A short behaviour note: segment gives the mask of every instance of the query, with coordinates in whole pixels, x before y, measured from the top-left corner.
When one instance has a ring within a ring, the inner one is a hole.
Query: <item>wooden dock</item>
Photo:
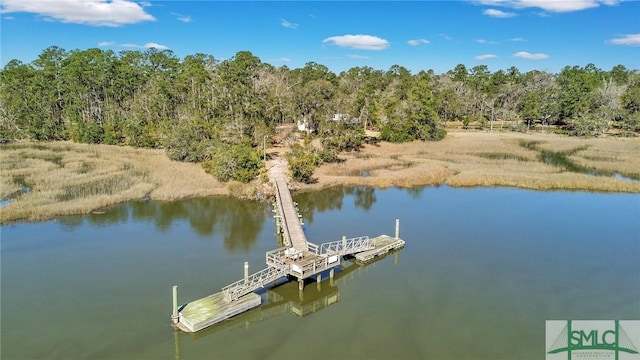
[[[357,253],[354,257],[360,262],[365,263],[374,260],[374,258],[385,255],[390,252],[396,250],[403,248],[405,244],[404,240],[398,238],[394,238],[387,235],[382,235],[374,238],[375,248],[373,249]]]
[[[178,328],[186,332],[196,332],[227,319],[246,311],[261,305],[261,296],[255,293],[251,293],[243,296],[232,302],[226,301],[222,292],[219,292],[189,303],[184,306],[179,312],[179,318],[177,324]]]
[[[196,332],[246,311],[261,305],[261,296],[254,293],[257,289],[267,288],[281,278],[298,278],[299,290],[303,289],[305,279],[312,277],[321,278],[323,272],[328,271],[330,279],[333,280],[336,267],[340,265],[344,256],[354,256],[359,262],[369,262],[391,251],[404,247],[405,242],[399,238],[399,221],[396,220],[396,237],[384,235],[373,238],[365,236],[348,239],[344,237],[340,240],[317,245],[308,241],[304,233],[296,205],[293,201],[284,176],[280,172],[270,175],[276,190],[274,217],[279,230],[283,235],[285,246],[266,252],[266,268],[250,275],[248,273],[248,264],[245,262],[245,274],[244,278],[222,288],[221,292],[188,303],[179,308],[177,304],[177,286],[174,285],[172,322],[178,328],[186,332]]]
[[[278,228],[282,231],[284,241],[287,246],[292,247],[298,251],[303,252],[307,250],[307,240],[303,230],[297,208],[293,201],[284,176],[280,175],[275,175],[272,180],[275,186],[276,194],[276,211],[281,220],[281,224]]]

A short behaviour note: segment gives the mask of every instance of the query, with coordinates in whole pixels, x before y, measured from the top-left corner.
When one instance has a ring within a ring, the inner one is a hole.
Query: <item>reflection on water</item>
[[[285,315],[292,315],[303,318],[317,313],[340,302],[340,286],[346,286],[353,281],[357,281],[358,277],[365,268],[387,257],[391,256],[395,258],[394,265],[398,265],[398,250],[376,258],[371,262],[364,264],[357,263],[353,260],[346,260],[337,268],[333,280],[329,276],[329,270],[322,273],[321,281],[306,278],[304,290],[299,290],[297,281],[278,280],[280,281],[269,289],[256,292],[262,296],[262,305],[223,322],[195,333],[183,333],[183,335],[198,340],[221,331],[246,329],[251,326]],[[179,354],[179,348],[176,348],[176,353]]]
[[[26,194],[31,192],[31,185],[27,184],[23,176],[14,176],[13,179],[14,184],[15,184],[21,188],[20,190],[10,195],[3,199],[0,199],[0,208],[7,206],[16,198],[22,195],[22,194]]]
[[[572,172],[596,176],[613,177],[620,180],[631,181],[640,181],[640,177],[633,175],[625,175],[611,171],[598,169],[591,167],[587,167],[580,165],[569,158],[570,156],[575,154],[588,148],[588,146],[580,147],[565,151],[561,151],[543,150],[538,147],[539,143],[538,141],[523,141],[519,142],[521,146],[531,150],[534,150],[539,152],[538,156],[539,160],[546,164],[560,168],[564,171]]]
[[[358,208],[369,211],[376,201],[376,188],[358,186],[344,187],[337,186],[318,191],[313,191],[293,194],[294,201],[298,202],[299,211],[305,221],[309,223],[313,223],[314,213],[332,210],[338,210],[342,209],[344,196],[353,196],[354,200],[353,204]]]
[[[400,236],[407,242],[396,265],[391,256],[348,273],[350,264],[336,274],[336,287],[332,287],[326,274],[320,284],[309,282],[300,297],[296,283],[285,284],[263,294],[265,306],[193,340],[188,334],[173,334],[170,322],[172,285],[179,285],[181,302],[203,297],[242,277],[243,262],[250,261],[252,271],[264,268],[264,253],[276,247],[275,229],[268,206],[227,198],[190,199],[174,203],[140,202],[104,209],[104,213],[37,223],[20,223],[3,226],[1,246],[2,293],[1,359],[164,359],[176,357],[176,348],[183,359],[372,359],[540,359],[545,350],[544,324],[547,319],[637,319],[640,306],[640,221],[640,196],[635,194],[604,194],[580,192],[544,192],[499,188],[454,189],[444,186],[408,190],[392,188],[382,189],[336,188],[293,196],[307,213],[306,237],[317,243],[362,235],[393,234],[395,217],[401,220]]]
[[[265,222],[267,215],[263,204],[249,201],[244,201],[231,197],[208,197],[187,199],[172,202],[152,201],[138,201],[109,207],[85,216],[73,216],[60,218],[59,221],[67,231],[73,231],[82,226],[86,222],[93,226],[105,227],[132,221],[139,222],[151,221],[160,231],[166,231],[178,223],[187,222],[196,234],[204,237],[210,236],[217,231],[223,233],[225,247],[229,250],[249,250],[253,245]]]

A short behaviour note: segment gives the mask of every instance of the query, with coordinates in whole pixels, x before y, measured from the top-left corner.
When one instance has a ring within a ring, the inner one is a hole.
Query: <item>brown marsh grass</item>
[[[317,182],[306,187],[313,188],[341,184],[383,187],[390,186],[408,187],[412,186],[445,184],[460,187],[485,186],[505,186],[544,190],[556,189],[640,193],[640,181],[630,181],[608,176],[598,176],[568,171],[541,161],[542,151],[565,153],[569,160],[581,167],[640,179],[640,140],[624,138],[581,139],[552,134],[527,134],[507,132],[467,132],[460,131],[449,133],[442,142],[415,142],[403,144],[381,143],[377,145],[367,145],[361,152],[343,154],[341,163],[324,165],[315,172]]]
[[[581,167],[614,173],[640,179],[640,140],[615,138],[581,139],[549,134],[528,134],[505,132],[458,132],[449,133],[443,141],[396,144],[383,143],[365,146],[363,151],[341,154],[342,162],[320,166],[313,175],[318,181],[311,185],[297,185],[304,190],[334,185],[360,185],[376,187],[398,186],[403,187],[444,184],[463,187],[480,186],[505,186],[544,190],[557,189],[640,193],[640,181],[628,181],[609,176],[597,176],[567,171],[542,161],[540,156],[543,151],[564,153],[567,159]],[[218,182],[204,171],[200,165],[170,161],[163,151],[113,146],[77,144],[65,142],[47,143],[20,143],[0,146],[0,199],[12,198],[9,204],[0,208],[0,223],[18,220],[40,220],[62,215],[88,213],[109,205],[139,199],[173,200],[192,196],[225,195],[247,196],[261,191],[244,184]],[[269,149],[278,152],[284,149]]]
[[[19,143],[1,146],[0,169],[0,199],[12,198],[8,204],[0,209],[0,219],[2,223],[17,220],[39,220],[61,215],[87,213],[112,204],[145,198],[161,200],[174,200],[182,197],[227,194],[227,187],[204,172],[200,165],[170,161],[163,151],[103,145],[92,145],[54,142],[50,143]]]

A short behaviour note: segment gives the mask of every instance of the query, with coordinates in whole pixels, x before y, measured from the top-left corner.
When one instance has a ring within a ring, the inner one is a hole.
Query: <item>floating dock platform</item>
[[[356,253],[354,257],[355,257],[357,261],[364,263],[374,260],[374,258],[388,254],[389,252],[403,248],[405,244],[404,240],[386,235],[382,235],[373,239],[375,245],[375,249],[367,250],[362,252]]]
[[[241,297],[234,301],[226,301],[223,291],[188,303],[179,312],[177,327],[183,331],[188,332],[196,332],[227,319],[261,305],[261,296],[254,293],[250,293]]]

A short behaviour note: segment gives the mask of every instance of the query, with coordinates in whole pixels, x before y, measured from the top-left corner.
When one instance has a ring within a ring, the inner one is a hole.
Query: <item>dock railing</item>
[[[333,267],[340,263],[338,257],[331,258],[327,256],[318,256],[315,260],[302,264],[291,264],[291,274],[299,278],[305,278],[309,276],[314,275]]]
[[[233,301],[261,287],[286,275],[288,271],[283,267],[271,267],[271,266],[251,275],[246,278],[233,283],[227,286],[222,289],[226,301]]]
[[[312,243],[308,241],[307,240],[308,250],[308,251],[317,255],[320,254],[319,251],[319,245]]]
[[[335,241],[321,244],[320,249],[320,254],[337,255],[341,256],[348,255],[358,252],[369,250],[375,248],[375,241],[367,236],[363,236],[354,238]]]
[[[269,267],[284,268],[286,267],[285,260],[286,253],[287,247],[282,247],[277,249],[266,252],[266,263]]]

